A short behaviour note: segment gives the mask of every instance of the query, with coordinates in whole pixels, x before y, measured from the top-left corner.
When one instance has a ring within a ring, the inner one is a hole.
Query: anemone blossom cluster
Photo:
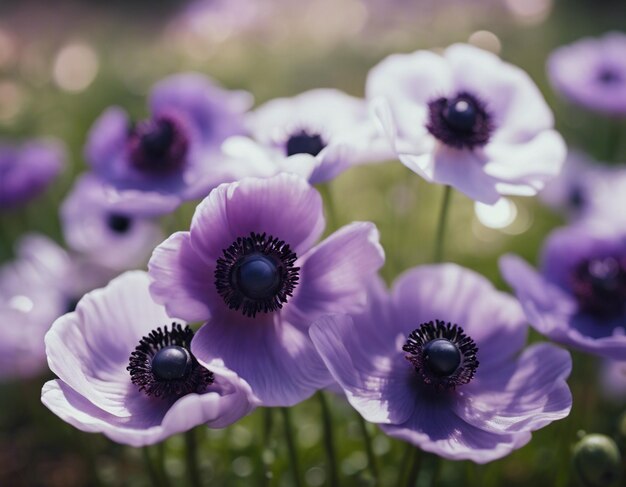
[[[44,384],[41,400],[53,413],[82,431],[102,433],[114,441],[134,446],[150,445],[200,425],[223,429],[259,407],[291,407],[326,388],[336,391],[364,418],[390,436],[446,458],[484,463],[499,459],[531,441],[531,433],[569,415],[573,399],[566,381],[573,365],[568,351],[550,343],[527,344],[528,324],[557,343],[616,361],[626,361],[626,220],[598,217],[607,212],[600,184],[615,177],[589,169],[594,176],[582,177],[571,151],[566,173],[556,180],[566,156],[565,141],[554,128],[554,116],[533,80],[522,69],[473,46],[456,44],[439,53],[428,51],[391,55],[372,68],[365,82],[365,99],[333,89],[314,89],[290,98],[277,98],[254,108],[250,93],[229,89],[198,73],[175,74],[155,84],[148,98],[149,117],[138,121],[120,107],[108,107],[91,127],[83,151],[89,170],[78,177],[60,209],[62,231],[69,253],[38,235],[20,241],[15,260],[0,270],[0,323],[21,322],[0,341],[0,376],[39,375],[46,362],[57,378]],[[498,290],[481,274],[452,263],[416,266],[399,275],[389,291],[378,274],[386,260],[377,225],[360,220],[327,230],[324,201],[315,184],[326,183],[357,166],[396,159],[429,182],[452,187],[479,203],[494,204],[504,195],[532,196],[544,189],[544,200],[564,210],[576,223],[554,232],[546,241],[539,271],[511,254],[500,259],[501,273],[515,295]],[[60,168],[59,151],[0,151],[0,207],[10,206],[40,193]],[[589,86],[610,85],[619,94],[619,59],[587,85],[569,88],[565,74],[570,49],[551,58],[550,71],[570,97],[610,112]],[[190,224],[178,208],[190,202],[194,207]]]

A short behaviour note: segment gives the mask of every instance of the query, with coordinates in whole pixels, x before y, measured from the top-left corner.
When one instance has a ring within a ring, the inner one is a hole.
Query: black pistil
[[[251,233],[249,237],[240,237],[223,252],[223,256],[217,262],[214,276],[217,291],[230,309],[241,310],[244,315],[252,317],[261,312],[268,313],[280,309],[292,294],[299,279],[299,268],[293,266],[298,257],[283,240],[264,234]]]
[[[432,385],[438,389],[453,389],[472,380],[479,364],[477,357],[478,348],[475,343],[458,325],[437,320],[422,324],[410,334],[402,350],[407,351],[406,359],[413,365],[420,376],[426,384]]]
[[[169,331],[167,326],[152,331],[146,336],[142,338],[139,344],[131,354],[127,369],[130,373],[132,383],[138,386],[146,395],[167,399],[176,399],[190,393],[202,393],[214,380],[213,373],[200,365],[190,351],[190,347],[193,331],[188,327],[173,322]]]

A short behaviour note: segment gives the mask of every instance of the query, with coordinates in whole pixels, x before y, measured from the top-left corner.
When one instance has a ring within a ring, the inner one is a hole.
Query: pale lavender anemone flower
[[[44,336],[56,318],[75,306],[77,299],[86,291],[112,277],[110,273],[96,266],[75,259],[57,244],[46,237],[36,234],[28,234],[20,239],[15,246],[16,258],[0,267],[0,379],[4,380],[36,376],[47,370],[44,346]]]
[[[65,166],[65,152],[63,146],[58,141],[41,139],[28,141],[20,146],[5,144],[0,145],[0,209],[14,208],[24,204],[44,192],[59,174]]]
[[[241,168],[220,154],[220,146],[227,137],[244,133],[243,114],[251,105],[252,99],[248,93],[240,91],[227,91],[217,86],[211,79],[199,74],[189,73],[168,77],[154,86],[149,99],[151,118],[133,124],[124,110],[118,107],[109,108],[96,121],[91,129],[85,151],[85,157],[98,176],[118,192],[118,205],[124,205],[129,212],[146,215],[164,214],[172,210],[183,201],[207,196],[209,190],[220,183],[236,179],[242,175],[238,172]]]
[[[170,314],[192,322],[207,321],[194,338],[192,350],[202,364],[218,358],[249,383],[265,406],[290,406],[303,400],[333,381],[308,338],[308,327],[313,320],[325,313],[358,311],[366,302],[366,283],[373,278],[385,260],[376,227],[370,222],[356,222],[343,227],[315,246],[325,227],[321,196],[304,179],[291,174],[281,174],[267,179],[250,178],[217,187],[196,209],[189,232],[178,232],[156,248],[148,267],[153,280],[151,291],[156,301],[163,303]]]
[[[493,54],[468,45],[457,44],[446,49],[442,55],[427,51],[389,56],[370,71],[367,81],[366,92],[376,115],[401,162],[428,181],[452,186],[477,201],[493,205],[502,194],[532,196],[549,180],[558,174],[565,155],[565,146],[561,137],[553,128],[553,115],[535,84],[523,70],[501,60]]]
[[[593,110],[616,116],[624,116],[626,112],[626,47],[626,34],[619,32],[610,32],[598,38],[584,38],[573,43],[556,49],[550,56],[547,63],[547,71],[551,82],[555,89],[571,101],[584,107]]]
[[[248,385],[221,365],[215,369],[200,365],[189,349],[193,333],[185,323],[169,317],[164,308],[153,302],[148,291],[149,278],[146,272],[130,271],[113,280],[106,287],[85,295],[78,304],[75,312],[64,315],[55,322],[45,338],[49,367],[60,378],[44,384],[41,401],[58,416],[82,431],[103,433],[114,441],[135,446],[152,444],[201,424],[216,428],[224,427],[242,418],[254,408],[256,401]]]
[[[609,166],[601,162],[593,160],[587,155],[577,150],[570,150],[562,170],[558,177],[548,183],[539,195],[541,200],[551,208],[563,214],[571,221],[594,219],[604,221],[626,221],[626,216],[621,209],[626,205],[626,171],[623,167]]]
[[[590,353],[616,360],[626,361],[626,232],[623,226],[603,225],[598,222],[583,222],[576,225],[555,230],[547,239],[542,250],[540,267],[538,271],[517,256],[509,255],[500,258],[500,268],[504,278],[514,290],[523,307],[529,321],[538,331],[556,342]]]
[[[117,204],[111,202],[108,196],[109,188],[93,175],[87,174],[77,180],[73,189],[62,204],[60,212],[64,237],[66,242],[71,249],[98,262],[102,265],[117,270],[125,270],[144,265],[156,245],[164,238],[157,222],[150,219],[132,216]]]
[[[499,292],[482,276],[452,264],[412,268],[397,280],[390,295],[380,286],[372,291],[369,309],[362,314],[325,316],[311,326],[310,332],[313,342],[352,406],[368,421],[379,425],[384,432],[445,458],[485,463],[505,456],[528,442],[532,432],[568,415],[573,402],[566,381],[571,369],[570,353],[551,344],[541,343],[525,348],[527,325],[518,303],[509,295]]]
[[[268,173],[289,172],[300,175],[314,184],[329,181],[354,165],[386,161],[394,157],[390,147],[370,117],[367,102],[334,89],[314,89],[290,98],[278,98],[265,103],[247,115],[247,124],[253,138],[263,149],[267,150],[266,163]],[[236,138],[228,141],[225,149],[230,155],[259,160],[258,147],[248,139]]]

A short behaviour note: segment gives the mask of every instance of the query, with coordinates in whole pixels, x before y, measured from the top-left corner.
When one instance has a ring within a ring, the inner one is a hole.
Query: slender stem
[[[296,447],[290,419],[290,413],[288,408],[282,407],[280,410],[283,418],[285,435],[291,467],[294,479],[294,485],[297,487],[302,487],[302,483],[300,477],[300,472]]]
[[[157,469],[162,480],[162,484],[166,487],[169,487],[170,482],[165,466],[165,440],[156,445],[157,455]]]
[[[270,408],[265,408],[263,412],[264,413],[263,432],[263,452],[261,456],[262,464],[262,478],[260,484],[261,486],[266,487],[270,485],[270,481],[273,476],[270,459],[268,458],[271,453],[270,444],[271,434],[273,423],[273,410]]]
[[[414,448],[410,443],[404,443],[405,447],[400,465],[399,473],[398,478],[396,484],[401,485],[403,481],[406,476],[406,472],[410,457],[412,452]]]
[[[339,485],[336,454],[333,436],[332,419],[330,409],[323,393],[320,390],[317,394],[318,399],[319,399],[322,416],[324,432],[324,439],[329,475],[329,485],[332,487],[338,487]]]
[[[195,429],[192,429],[184,433],[186,448],[186,456],[187,472],[189,483],[192,487],[201,487],[201,482],[198,460],[198,449],[197,438]]]
[[[359,414],[357,414],[358,418],[358,422],[360,427],[363,438],[368,461],[369,468],[372,476],[374,480],[374,485],[379,486],[378,469],[376,459],[373,451],[371,438],[367,429],[367,425],[363,417]]]
[[[452,186],[445,186],[442,203],[437,224],[436,236],[433,261],[438,263],[443,261],[445,232],[447,217],[449,210],[452,193]]]
[[[407,478],[406,487],[415,487],[420,470],[421,463],[423,456],[418,448],[414,448],[414,452],[413,459]]]
[[[149,447],[146,446],[141,448],[144,463],[148,476],[150,480],[150,485],[155,486],[159,486],[162,484],[159,477],[158,473],[154,465],[150,456]]]

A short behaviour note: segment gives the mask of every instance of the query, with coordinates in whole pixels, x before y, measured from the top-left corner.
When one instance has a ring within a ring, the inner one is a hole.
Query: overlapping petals
[[[192,342],[192,351],[202,363],[218,358],[248,381],[265,405],[293,405],[332,381],[308,339],[307,328],[313,320],[325,313],[361,309],[365,303],[367,282],[371,280],[384,261],[384,253],[379,243],[376,227],[370,223],[354,223],[339,230],[317,246],[313,246],[323,231],[324,221],[320,196],[306,181],[294,175],[283,174],[267,179],[248,179],[218,187],[197,208],[189,232],[179,232],[157,247],[149,264],[152,294],[168,311],[191,321],[207,321]],[[225,250],[239,238],[248,237],[251,233],[268,235],[285,242],[297,255],[294,266],[299,268],[299,278],[292,296],[288,296],[282,308],[248,317],[238,309],[230,309],[216,288],[215,269]]]
[[[495,55],[470,46],[457,44],[448,48],[442,56],[426,51],[419,51],[412,54],[396,54],[388,57],[372,69],[368,77],[366,90],[375,114],[401,162],[429,181],[453,186],[473,199],[488,204],[495,203],[502,194],[533,195],[550,179],[558,174],[565,155],[565,146],[559,134],[554,131],[552,114],[537,88],[527,74],[518,68],[503,62]],[[442,97],[449,101],[460,95],[468,95],[477,101],[477,106],[484,107],[486,120],[481,141],[469,147],[458,147],[442,140],[433,126],[431,103]]]
[[[571,371],[571,359],[567,352],[549,344],[538,344],[523,350],[527,329],[521,309],[514,299],[495,290],[483,277],[454,265],[448,264],[413,269],[401,276],[395,284],[390,296],[374,297],[368,311],[351,316],[335,315],[322,318],[311,327],[310,334],[317,349],[334,377],[344,390],[349,401],[365,419],[377,423],[388,434],[413,443],[423,449],[451,459],[468,459],[482,464],[502,457],[529,442],[531,432],[568,415],[573,400],[565,381]],[[459,325],[476,344],[479,364],[474,379],[453,389],[439,390],[423,382],[412,365],[406,359],[402,348],[409,333],[423,323],[436,319],[445,320]]]
[[[235,374],[217,363],[213,381],[203,393],[191,393],[180,398],[157,398],[148,396],[132,383],[127,367],[130,355],[143,337],[156,328],[166,326],[172,321],[163,308],[153,302],[148,291],[149,279],[145,272],[136,271],[126,273],[112,281],[107,287],[87,294],[79,303],[75,312],[65,315],[55,322],[46,338],[46,350],[50,368],[60,379],[46,383],[42,392],[42,402],[60,417],[81,430],[102,433],[116,441],[134,446],[140,446],[158,442],[169,436],[189,429],[200,424],[206,424],[212,427],[224,427],[250,412],[256,403],[249,386]]]

